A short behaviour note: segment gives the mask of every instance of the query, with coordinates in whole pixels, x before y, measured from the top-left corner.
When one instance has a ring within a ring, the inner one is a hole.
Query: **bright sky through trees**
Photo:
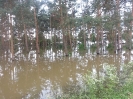
[[[110,46],[114,48],[114,50],[120,49],[121,45],[120,43],[124,38],[128,43],[127,42],[129,48],[129,44],[131,49],[132,29],[133,20],[132,22],[133,13],[133,9],[131,5],[133,5],[133,1],[125,1],[123,2],[119,0],[116,0],[119,2],[117,2],[113,0],[75,0],[61,0],[21,0],[23,1],[18,0],[14,1],[10,0],[10,2],[6,2],[3,0],[2,2],[0,11],[1,13],[0,21],[2,34],[0,35],[4,35],[3,39],[9,40],[9,38],[4,38],[9,36],[7,36],[9,31],[11,31],[12,37],[12,47],[14,47],[13,43],[17,44],[19,42],[20,44],[20,41],[15,41],[19,36],[19,40],[25,40],[23,45],[29,46],[28,45],[30,42],[31,38],[29,35],[34,33],[30,33],[31,30],[35,29],[37,33],[38,38],[35,39],[36,44],[41,47],[42,45],[47,47],[48,43],[53,45],[49,45],[52,46],[58,42],[58,43],[62,42],[64,43],[60,46],[63,48],[70,48],[72,49],[73,40],[80,41],[85,50],[86,48],[86,41],[87,43],[89,39],[90,40],[96,43],[95,45],[98,50],[99,50],[98,54],[102,48],[102,46],[107,47],[109,45],[101,44],[105,42],[109,42]],[[9,20],[7,19],[11,18],[5,14],[6,13],[12,16],[16,16],[11,20],[15,22],[15,24],[10,24]],[[48,34],[49,33],[51,37],[51,39],[49,39],[44,36]],[[106,33],[107,37],[105,39],[102,35]],[[73,35],[80,36],[75,38],[75,36]],[[32,10],[31,9],[32,6],[34,6]],[[1,45],[5,45],[3,42]],[[6,43],[9,44],[10,41]],[[14,49],[16,48],[12,48],[12,50]],[[40,2],[43,1],[45,2]]]

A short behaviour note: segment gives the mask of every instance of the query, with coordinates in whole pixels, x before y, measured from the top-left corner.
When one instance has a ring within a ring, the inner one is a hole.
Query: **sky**
[[[81,4],[82,0],[77,0],[76,3],[77,3],[77,7],[76,8],[74,8],[78,10],[78,14],[77,12],[76,16],[80,16],[80,12],[81,14],[83,10],[82,11],[82,7]],[[45,8],[43,9],[48,10],[48,6],[45,5],[41,8]],[[53,2],[55,0],[49,0],[47,1]],[[38,0],[41,1],[46,1],[44,0]],[[71,11],[68,12],[71,13]],[[78,6],[79,4],[79,8]]]

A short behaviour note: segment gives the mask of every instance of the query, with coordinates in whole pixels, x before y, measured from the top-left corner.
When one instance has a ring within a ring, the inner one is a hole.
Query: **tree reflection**
[[[6,54],[8,53],[2,53],[1,59],[0,62],[0,92],[1,96],[0,97],[1,99],[6,98],[4,99],[27,98],[40,98],[46,99],[49,97],[55,97],[55,94],[59,96],[63,93],[67,91],[75,90],[84,86],[83,77],[83,75],[89,71],[92,71],[95,76],[96,74],[99,78],[101,74],[102,76],[102,71],[101,71],[104,67],[104,63],[113,64],[117,67],[118,74],[118,76],[121,69],[121,64],[125,63],[126,61],[129,62],[132,58],[132,54],[131,50],[130,52],[123,51],[122,54],[114,55],[109,55],[111,54],[105,55],[98,55],[86,53],[85,54],[81,54],[77,51],[72,53],[72,56],[66,57],[63,56],[63,51],[59,50],[55,51],[51,50],[47,50],[41,55],[36,54],[36,51],[30,51],[28,55],[26,53],[26,55],[22,53],[16,54],[15,61],[12,61],[8,55]]]

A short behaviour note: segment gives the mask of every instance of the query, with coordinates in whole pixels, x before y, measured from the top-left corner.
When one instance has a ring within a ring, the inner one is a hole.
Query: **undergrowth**
[[[83,79],[85,83],[84,85],[85,87],[78,90],[74,93],[63,94],[60,98],[59,96],[58,99],[133,99],[133,77],[133,63],[129,63],[129,64],[122,66],[122,70],[119,72],[118,72],[116,67],[112,65],[104,64],[102,67],[101,71],[98,75],[91,72],[89,72],[85,75],[84,75]]]

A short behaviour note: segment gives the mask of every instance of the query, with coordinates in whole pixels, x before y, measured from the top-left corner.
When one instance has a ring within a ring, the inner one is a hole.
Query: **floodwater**
[[[43,53],[41,55],[37,55],[35,51],[30,51],[30,53],[26,55],[25,55],[20,52],[15,53],[16,57],[15,58],[15,62],[10,59],[8,54],[6,53],[1,54],[0,61],[0,99],[54,99],[55,95],[59,96],[66,91],[72,91],[74,87],[72,86],[77,86],[81,87],[83,86],[83,82],[82,78],[84,74],[85,74],[89,71],[91,71],[94,73],[98,73],[100,69],[103,65],[104,63],[113,64],[118,68],[118,72],[121,68],[121,64],[128,63],[128,62],[133,60],[132,55],[132,51],[128,52],[124,51],[120,54],[115,55],[111,54],[107,54],[101,55],[90,54],[89,52],[85,53],[74,52],[68,57],[63,57],[63,51],[59,50],[55,52],[51,49],[52,50],[47,50]]]

